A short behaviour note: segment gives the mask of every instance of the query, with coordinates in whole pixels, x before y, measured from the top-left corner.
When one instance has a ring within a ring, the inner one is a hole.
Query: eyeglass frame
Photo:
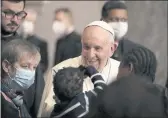
[[[5,13],[5,11],[2,11],[3,14],[4,12],[5,17],[5,18],[9,19],[13,19],[16,15],[18,20],[20,20],[24,19],[27,15],[28,14],[24,11],[22,11],[15,13],[14,11],[10,11],[14,13],[10,15],[12,15],[12,17],[10,18],[7,17],[7,13]],[[18,14],[22,12],[25,13],[25,16],[21,18],[18,17],[19,15]],[[8,15],[9,15],[9,14],[8,13]]]

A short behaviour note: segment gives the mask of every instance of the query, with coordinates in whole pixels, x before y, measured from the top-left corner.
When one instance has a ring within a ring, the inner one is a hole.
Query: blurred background
[[[167,1],[125,1],[126,4],[128,8],[128,15],[129,17],[128,22],[129,24],[128,31],[127,35],[128,39],[141,44],[147,47],[153,51],[156,55],[158,60],[158,66],[157,70],[156,83],[163,85],[165,85],[165,83],[167,76],[167,20],[168,22],[167,15]],[[27,9],[32,9],[36,11],[37,13],[37,19],[35,23],[35,34],[43,38],[41,40],[47,41],[48,45],[48,53],[49,61],[48,59],[49,64],[48,68],[51,68],[54,64],[54,57],[55,41],[55,34],[52,29],[54,14],[55,9],[59,8],[66,7],[70,9],[73,15],[74,25],[77,32],[81,34],[83,30],[84,27],[89,23],[95,20],[100,20],[101,12],[102,7],[105,1],[27,1],[26,5]]]

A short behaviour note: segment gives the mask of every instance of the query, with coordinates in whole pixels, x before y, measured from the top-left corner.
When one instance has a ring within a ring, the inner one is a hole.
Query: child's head
[[[60,101],[66,101],[70,100],[75,96],[83,91],[83,82],[85,77],[83,72],[79,69],[81,68],[66,67],[68,68],[64,68],[58,71],[54,77],[53,84],[54,88],[54,92],[56,96],[57,96]]]
[[[137,46],[139,47],[134,48],[123,56],[123,58],[120,64],[118,75],[119,78],[119,76],[128,75],[132,73],[137,75],[149,77],[152,82],[154,81],[155,77],[156,70],[157,64],[157,62],[155,54],[150,50],[142,46]]]

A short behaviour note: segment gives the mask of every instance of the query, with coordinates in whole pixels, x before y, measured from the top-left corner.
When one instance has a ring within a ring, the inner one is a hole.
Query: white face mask
[[[59,37],[63,36],[66,32],[67,29],[65,25],[63,25],[65,24],[59,21],[54,21],[53,24],[52,29],[57,36],[58,37]]]
[[[128,29],[128,22],[111,22],[109,23],[108,23],[114,30],[116,38],[119,39],[121,38],[127,33]]]
[[[34,31],[34,24],[30,21],[24,21],[22,25],[23,29],[23,32],[26,34],[32,34]]]

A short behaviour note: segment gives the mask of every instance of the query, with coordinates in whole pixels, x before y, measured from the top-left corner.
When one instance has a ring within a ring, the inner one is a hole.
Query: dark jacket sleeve
[[[54,65],[55,65],[61,62],[62,58],[61,60],[62,55],[62,51],[64,51],[60,48],[62,47],[61,44],[61,39],[57,41],[56,44],[55,56]]]
[[[106,83],[104,81],[104,79],[103,79],[101,74],[99,73],[97,73],[91,76],[92,83],[94,84],[94,89],[90,91],[94,94],[93,95],[97,97],[97,94],[99,94],[103,91],[106,86]],[[90,97],[92,97],[91,95]]]

